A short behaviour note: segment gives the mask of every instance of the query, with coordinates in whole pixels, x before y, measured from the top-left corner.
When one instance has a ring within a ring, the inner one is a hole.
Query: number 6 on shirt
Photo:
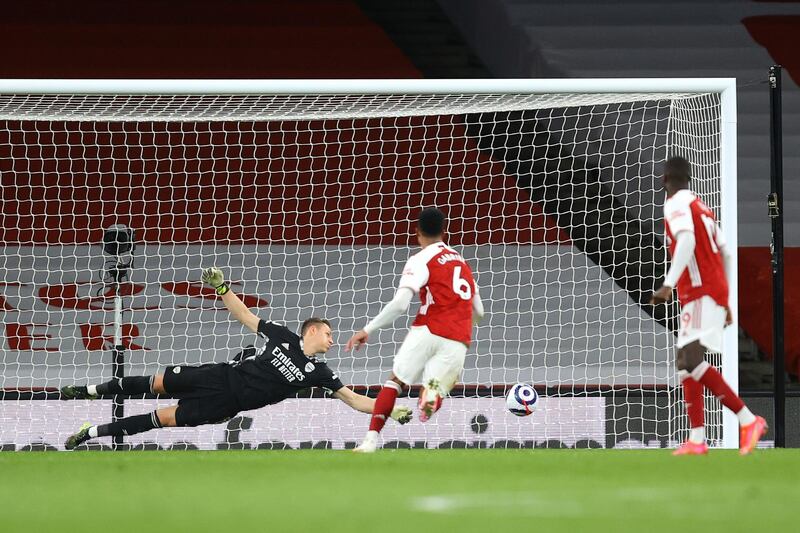
[[[461,266],[455,266],[453,273],[453,283],[452,287],[454,292],[459,295],[462,300],[471,300],[472,296],[472,288],[470,284],[467,280],[461,278]]]

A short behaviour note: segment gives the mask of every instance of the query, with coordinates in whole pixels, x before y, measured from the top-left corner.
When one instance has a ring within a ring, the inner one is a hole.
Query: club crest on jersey
[[[315,367],[313,363],[309,362],[305,365],[305,371],[306,373],[310,373],[314,371]]]

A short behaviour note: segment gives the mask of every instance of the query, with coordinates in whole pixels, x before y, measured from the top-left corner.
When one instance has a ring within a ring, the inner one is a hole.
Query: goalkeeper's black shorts
[[[197,366],[168,366],[164,375],[164,387],[168,395],[179,399],[178,408],[176,412],[176,425],[183,427],[190,427],[223,422],[236,415],[239,410],[229,386],[228,377],[230,366],[224,363],[216,363]]]

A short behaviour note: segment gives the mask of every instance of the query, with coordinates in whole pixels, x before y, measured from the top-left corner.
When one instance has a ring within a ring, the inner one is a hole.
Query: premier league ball
[[[530,385],[522,383],[518,383],[510,389],[506,397],[506,404],[509,411],[516,416],[529,416],[534,410],[538,400],[538,395],[535,389]]]

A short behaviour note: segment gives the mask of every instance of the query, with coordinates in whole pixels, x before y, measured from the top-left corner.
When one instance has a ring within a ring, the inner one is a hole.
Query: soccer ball
[[[518,383],[510,389],[506,397],[506,405],[508,410],[513,414],[517,416],[528,416],[534,411],[538,400],[538,395],[535,389],[530,385],[523,383]]]

